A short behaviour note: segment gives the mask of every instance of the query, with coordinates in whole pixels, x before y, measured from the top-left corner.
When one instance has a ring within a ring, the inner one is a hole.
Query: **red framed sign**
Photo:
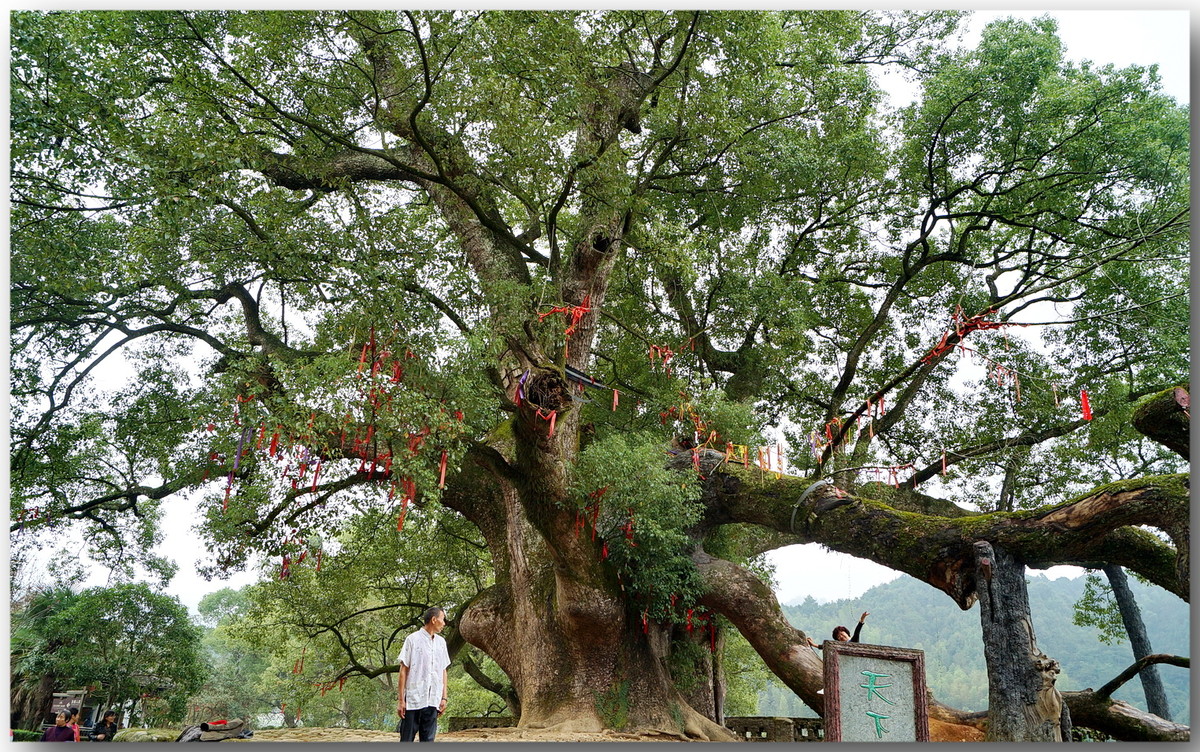
[[[825,732],[827,741],[866,742],[929,742],[928,710],[923,650],[835,641],[824,641],[823,646],[824,662]]]

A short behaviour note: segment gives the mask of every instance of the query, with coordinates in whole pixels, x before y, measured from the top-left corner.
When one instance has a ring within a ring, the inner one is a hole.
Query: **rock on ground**
[[[113,736],[113,743],[132,742],[173,742],[181,734],[181,729],[161,728],[129,728],[120,730]]]

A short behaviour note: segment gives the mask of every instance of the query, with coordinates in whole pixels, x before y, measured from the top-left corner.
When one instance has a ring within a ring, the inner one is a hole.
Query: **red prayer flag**
[[[1081,390],[1081,399],[1082,415],[1084,420],[1092,420],[1092,414],[1088,394],[1086,390]]]

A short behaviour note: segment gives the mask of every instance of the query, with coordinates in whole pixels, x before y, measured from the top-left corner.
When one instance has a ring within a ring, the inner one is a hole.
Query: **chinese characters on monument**
[[[825,687],[825,715],[826,737],[827,741],[874,742],[902,742],[929,741],[923,652],[919,650],[834,641],[828,641],[823,644]]]

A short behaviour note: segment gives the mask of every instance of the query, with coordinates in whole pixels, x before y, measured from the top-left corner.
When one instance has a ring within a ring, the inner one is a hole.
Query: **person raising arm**
[[[852,635],[847,627],[839,625],[834,628],[832,635],[834,640],[842,642],[851,642],[858,643],[862,627],[870,612],[863,612]],[[812,647],[820,649],[822,646],[809,637],[808,644]]]

